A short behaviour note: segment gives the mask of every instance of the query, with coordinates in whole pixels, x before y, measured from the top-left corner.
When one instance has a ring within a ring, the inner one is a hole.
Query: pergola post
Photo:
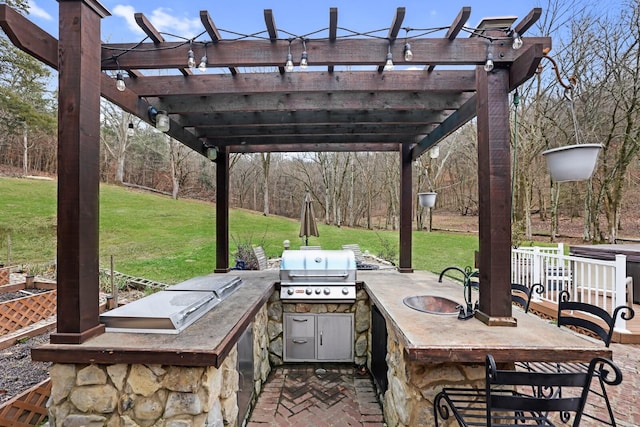
[[[67,0],[59,2],[59,32],[58,55],[59,86],[58,129],[57,276],[57,332],[51,335],[51,342],[57,344],[79,344],[104,331],[104,326],[99,324],[99,207],[100,109],[101,55],[100,20],[110,13],[96,0]]]
[[[400,207],[399,266],[398,271],[402,273],[412,273],[413,271],[411,260],[412,258],[412,226],[413,204],[412,177],[412,171],[411,144],[407,143],[403,143],[400,147]]]
[[[216,262],[215,273],[225,273],[229,271],[229,172],[230,156],[228,147],[220,147],[216,161]]]
[[[478,181],[479,189],[479,245],[480,257],[479,261],[480,277],[479,304],[478,318],[489,325],[515,325],[515,320],[512,316],[510,267],[511,242],[510,147],[509,104],[509,69],[499,68],[487,73],[482,67],[476,67],[477,98]]]

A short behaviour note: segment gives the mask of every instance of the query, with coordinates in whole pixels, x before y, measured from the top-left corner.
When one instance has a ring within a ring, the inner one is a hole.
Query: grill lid
[[[340,284],[351,283],[355,284],[356,276],[356,265],[354,251],[346,250],[288,250],[283,252],[280,268],[280,276],[281,284],[302,283],[324,283],[328,284],[333,283]]]

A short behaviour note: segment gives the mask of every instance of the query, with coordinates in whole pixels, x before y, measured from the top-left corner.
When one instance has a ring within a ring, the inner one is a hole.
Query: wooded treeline
[[[538,75],[513,93],[511,105],[514,231],[530,239],[532,214],[548,219],[552,241],[558,236],[558,215],[570,215],[584,219],[583,238],[587,241],[614,241],[618,233],[627,195],[638,193],[640,134],[640,3],[632,0],[604,16],[600,5],[575,7],[559,0],[550,0],[543,6],[544,16],[528,35],[552,36],[554,48],[551,54],[560,66],[558,80],[551,61],[543,59]],[[310,191],[315,201],[316,216],[328,224],[393,229],[397,227],[399,214],[399,153],[239,154],[232,156],[230,177],[231,206],[297,218],[306,189]],[[101,161],[101,178],[104,182],[133,184],[168,193],[175,197],[193,197],[211,201],[215,199],[215,164],[105,101],[102,108]],[[56,114],[55,73],[15,48],[5,37],[1,37],[0,47],[0,163],[20,170],[22,174],[56,174]],[[477,159],[475,123],[471,122],[439,145],[439,156],[431,149],[415,163],[414,192],[438,191],[437,208],[465,215],[477,215]],[[579,141],[603,143],[595,176],[588,182],[555,183],[550,180],[541,153],[546,149],[576,142],[572,112],[576,119]],[[416,203],[414,207],[415,224],[418,229],[430,228],[428,212]],[[24,0],[9,2],[24,12]]]

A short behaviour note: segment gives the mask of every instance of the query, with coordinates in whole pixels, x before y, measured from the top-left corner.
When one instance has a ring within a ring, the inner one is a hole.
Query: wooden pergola
[[[59,41],[4,4],[0,6],[0,25],[16,46],[59,71],[58,196],[58,326],[51,343],[70,344],[81,343],[103,331],[98,312],[98,254],[100,118],[100,96],[153,125],[155,111],[166,110],[170,120],[169,135],[195,151],[214,160],[217,166],[216,231],[216,272],[227,272],[229,255],[229,157],[231,153],[344,151],[397,151],[401,159],[399,272],[412,272],[412,160],[476,117],[478,138],[480,276],[480,317],[488,324],[509,324],[512,318],[510,296],[510,151],[509,92],[533,76],[551,41],[549,37],[524,37],[522,49],[512,48],[512,39],[524,35],[542,14],[538,7],[518,22],[513,19],[484,21],[480,28],[466,28],[472,9],[464,6],[443,36],[399,37],[406,9],[398,8],[385,37],[339,37],[338,9],[329,9],[327,37],[317,38],[280,37],[272,10],[264,10],[266,36],[224,40],[209,13],[201,10],[203,36],[186,42],[167,41],[143,14],[135,14],[136,21],[147,36],[146,41],[114,44],[100,42],[100,20],[110,14],[97,0],[60,0],[59,5]],[[186,66],[190,48],[197,61],[206,54],[208,68],[225,71],[200,73]],[[298,67],[303,49],[307,53],[310,69],[301,72]],[[292,73],[284,67],[289,51],[297,68]],[[409,63],[403,57],[406,42],[410,42],[413,58]],[[389,52],[396,66],[392,72],[383,68]],[[119,92],[114,74],[121,74],[127,87]],[[489,56],[493,56],[494,68],[487,72],[484,66]]]

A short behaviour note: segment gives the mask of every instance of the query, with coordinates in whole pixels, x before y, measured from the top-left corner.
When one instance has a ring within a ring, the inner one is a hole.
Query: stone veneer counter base
[[[60,363],[137,364],[158,364],[180,366],[209,366],[220,367],[224,359],[235,345],[248,324],[253,320],[257,312],[266,302],[273,291],[275,283],[278,279],[278,270],[265,271],[233,271],[232,275],[241,276],[243,283],[234,293],[179,334],[133,333],[107,332],[78,345],[58,344],[47,344],[32,350],[32,360]]]
[[[513,316],[517,321],[517,327],[505,326],[488,326],[477,319],[459,320],[456,315],[434,315],[414,310],[404,305],[403,300],[406,296],[423,295],[433,295],[447,298],[464,304],[463,287],[445,277],[442,284],[437,282],[438,276],[428,272],[417,271],[412,274],[403,274],[393,271],[359,272],[358,279],[363,281],[372,303],[378,307],[387,321],[387,326],[395,332],[409,360],[430,363],[456,362],[484,364],[485,356],[490,353],[500,362],[530,361],[587,362],[594,357],[612,357],[611,351],[600,344],[564,328],[559,328],[555,325],[513,306]],[[477,297],[474,291],[474,302]]]

